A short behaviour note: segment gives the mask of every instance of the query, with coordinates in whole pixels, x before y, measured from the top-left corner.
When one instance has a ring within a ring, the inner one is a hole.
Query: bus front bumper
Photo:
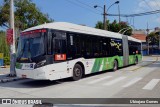
[[[17,69],[16,70],[17,77],[24,78],[28,78],[40,80],[47,79],[45,75],[45,73],[42,69],[38,68],[38,69],[29,70]]]

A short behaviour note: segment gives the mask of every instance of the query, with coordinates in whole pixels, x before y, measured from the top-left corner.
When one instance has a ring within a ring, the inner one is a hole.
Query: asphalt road
[[[160,64],[160,57],[159,57],[153,56],[155,57],[145,57],[141,63],[140,64],[127,67],[123,68],[120,69],[115,72],[109,71],[86,76],[86,77],[78,81],[72,81],[69,79],[64,79],[56,81],[33,80],[29,79],[22,80],[4,83],[0,83],[0,98],[160,98],[160,68],[159,70]],[[141,105],[147,107],[151,105]],[[159,107],[160,105],[153,105]],[[120,105],[121,106],[122,107],[126,105]],[[118,107],[119,105],[115,106]],[[0,70],[2,70],[1,67]]]

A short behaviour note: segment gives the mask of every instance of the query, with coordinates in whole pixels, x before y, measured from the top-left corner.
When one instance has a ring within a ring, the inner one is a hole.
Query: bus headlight
[[[45,60],[43,61],[42,61],[36,64],[34,68],[36,69],[37,68],[44,66],[46,64],[46,60]]]

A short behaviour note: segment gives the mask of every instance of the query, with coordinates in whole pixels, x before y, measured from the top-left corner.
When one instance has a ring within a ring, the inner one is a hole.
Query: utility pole
[[[119,24],[121,22],[120,15],[120,7],[118,3],[118,7],[119,19]]]
[[[147,38],[148,48],[148,56],[149,54],[149,42],[150,42],[149,38]],[[147,33],[147,37],[149,33],[148,25],[148,21],[147,24],[147,31],[146,29]]]
[[[15,46],[15,34],[14,21],[14,0],[10,0],[10,29],[13,29],[13,42],[10,46],[10,75],[8,76],[16,76],[15,65],[16,56],[15,53],[16,53]]]
[[[103,19],[104,30],[108,30],[106,24],[106,18],[107,20],[106,14],[107,16],[106,9],[106,5],[104,5],[104,8]]]
[[[158,32],[159,42],[159,52],[157,53],[160,53],[160,31]]]

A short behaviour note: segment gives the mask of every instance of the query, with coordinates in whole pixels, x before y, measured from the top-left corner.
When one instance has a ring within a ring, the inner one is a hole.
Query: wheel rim
[[[79,77],[81,74],[81,70],[79,68],[75,68],[74,72],[76,77]]]

